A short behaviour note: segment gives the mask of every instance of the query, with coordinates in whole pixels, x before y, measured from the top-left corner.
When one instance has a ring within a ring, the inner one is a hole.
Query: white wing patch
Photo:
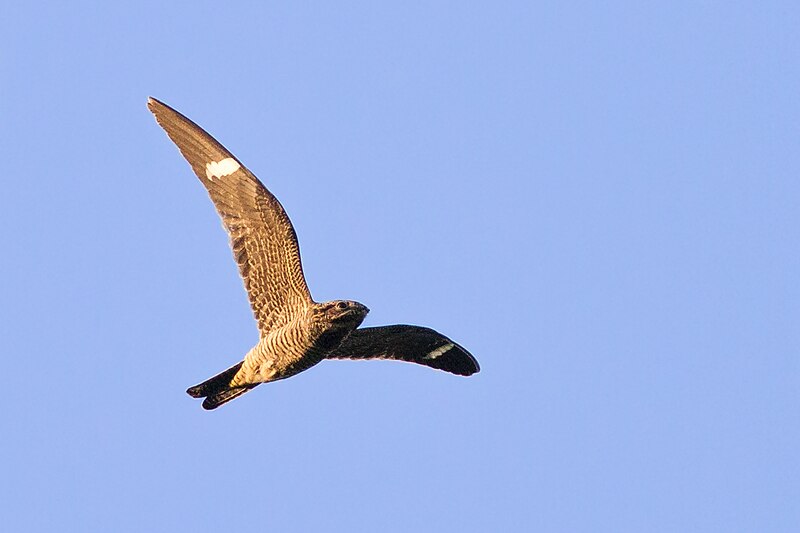
[[[426,355],[423,359],[435,359],[447,352],[454,347],[454,343],[449,343],[433,350]]]
[[[206,164],[206,170],[207,178],[212,181],[215,178],[221,178],[232,174],[240,169],[240,165],[234,158],[226,158],[218,162],[211,162]]]

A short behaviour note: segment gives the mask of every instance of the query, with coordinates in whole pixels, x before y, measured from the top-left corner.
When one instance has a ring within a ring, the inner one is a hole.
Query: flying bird
[[[369,310],[362,304],[348,299],[317,303],[312,298],[304,278],[296,233],[282,205],[238,159],[199,126],[169,106],[153,98],[148,99],[148,108],[187,161],[207,191],[230,237],[230,243],[259,329],[259,341],[240,362],[217,375],[186,390],[194,398],[204,398],[202,408],[214,409],[262,384],[290,377],[315,365],[324,359],[391,359],[412,362],[467,377],[479,371],[477,360],[462,347],[443,335],[429,328],[410,325],[397,325],[359,328]]]

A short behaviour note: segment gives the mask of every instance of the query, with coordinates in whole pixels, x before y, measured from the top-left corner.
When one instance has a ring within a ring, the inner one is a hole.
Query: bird
[[[310,368],[325,359],[385,359],[411,362],[463,376],[469,376],[481,370],[476,358],[460,345],[435,330],[426,327],[402,324],[359,328],[370,309],[353,300],[337,300],[319,303],[312,298],[303,273],[297,236],[289,217],[276,197],[227,149],[198,125],[165,103],[150,97],[147,103],[157,122],[177,147],[207,191],[229,235],[234,258],[238,266],[258,328],[259,340],[236,365],[186,390],[191,397],[203,399],[202,408],[212,410],[246,393],[261,384],[288,378]]]

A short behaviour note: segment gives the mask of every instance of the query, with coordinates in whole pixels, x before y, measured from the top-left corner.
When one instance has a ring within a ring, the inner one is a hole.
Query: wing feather
[[[151,97],[147,104],[158,122],[178,148],[206,189],[229,235],[234,258],[238,265],[262,337],[273,328],[286,323],[312,301],[303,273],[297,237],[290,220],[279,202],[252,173],[248,170],[223,146],[196,124],[172,108]]]
[[[432,329],[418,326],[404,325],[385,326],[357,329],[335,350],[325,357],[333,359],[392,359],[415,363],[446,371],[457,375],[468,376],[480,371],[478,361],[465,349],[448,338]]]

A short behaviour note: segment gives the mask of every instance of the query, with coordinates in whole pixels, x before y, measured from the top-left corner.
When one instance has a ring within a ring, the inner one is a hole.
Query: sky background
[[[798,242],[800,187],[800,4],[793,2],[536,3],[532,2],[186,2],[79,2],[5,3],[0,48],[0,184],[0,350],[5,388],[0,416],[0,514],[6,531],[632,531],[800,531],[800,249]],[[481,363],[481,373],[467,379],[400,362],[325,362],[295,378],[265,386],[213,413],[183,391],[237,361],[258,340],[255,324],[220,222],[202,186],[145,107],[150,94],[170,104],[204,127],[250,168],[283,203],[298,232],[308,283],[316,300],[352,298],[371,307],[365,325],[408,323],[432,326],[467,347]]]

